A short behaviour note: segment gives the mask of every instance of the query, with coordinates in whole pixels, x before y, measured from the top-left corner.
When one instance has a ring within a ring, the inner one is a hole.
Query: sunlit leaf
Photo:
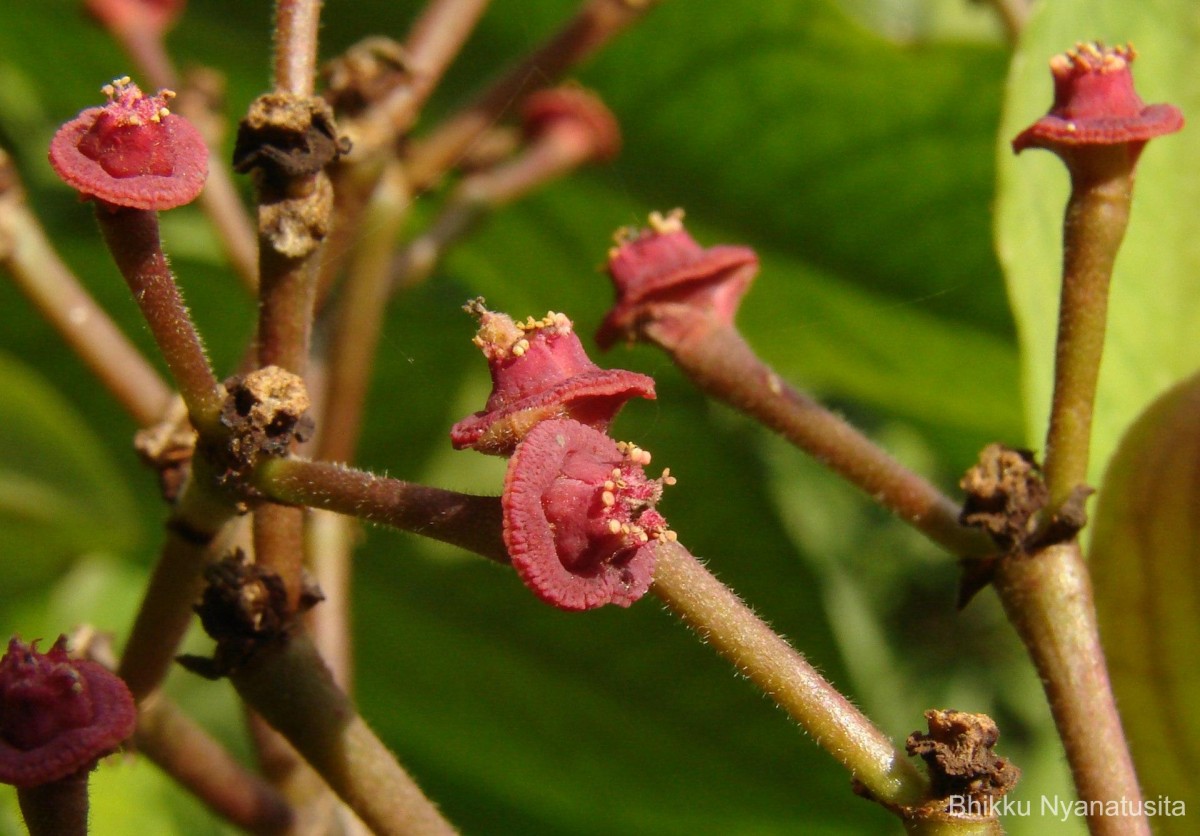
[[[1195,764],[1200,761],[1200,715],[1193,709],[1200,696],[1200,674],[1194,649],[1200,644],[1200,467],[1200,377],[1193,377],[1155,401],[1123,438],[1104,479],[1097,507],[1091,557],[1097,607],[1114,687],[1146,796],[1195,800],[1200,790]],[[1192,832],[1182,820],[1162,817],[1155,821],[1163,833]]]

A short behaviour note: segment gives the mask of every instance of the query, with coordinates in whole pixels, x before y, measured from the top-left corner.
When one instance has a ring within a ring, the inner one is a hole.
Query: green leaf
[[[1200,778],[1195,769],[1200,760],[1200,717],[1194,709],[1200,694],[1200,669],[1196,664],[1196,647],[1200,645],[1200,466],[1200,376],[1194,376],[1156,400],[1125,435],[1106,474],[1096,510],[1091,555],[1097,609],[1113,684],[1146,796],[1193,800],[1200,798]],[[1193,828],[1162,817],[1156,821],[1162,833],[1193,832]]]
[[[1043,442],[1050,403],[1061,259],[1061,223],[1068,187],[1065,169],[1053,154],[1033,150],[1014,158],[1008,141],[1047,110],[1053,95],[1047,60],[1082,40],[1102,39],[1109,43],[1134,42],[1141,56],[1133,67],[1138,89],[1144,101],[1174,103],[1191,119],[1200,114],[1200,19],[1191,0],[1131,3],[1126,0],[1045,0],[1024,34],[1011,68],[999,149],[999,194],[996,226],[998,247],[1019,329],[1028,443],[1037,449]],[[1181,208],[1200,205],[1200,134],[1191,126],[1179,134],[1156,139],[1147,146],[1139,164],[1130,225],[1114,271],[1108,330],[1096,404],[1090,481],[1095,485],[1122,432],[1151,400],[1200,366],[1200,307],[1195,304],[1200,273],[1200,239],[1194,234],[1195,215]]]
[[[130,548],[137,540],[138,526],[131,500],[105,449],[59,394],[35,372],[7,355],[0,354],[0,428],[0,560],[4,563],[5,588],[11,590],[54,573],[69,559],[91,550],[121,551]]]

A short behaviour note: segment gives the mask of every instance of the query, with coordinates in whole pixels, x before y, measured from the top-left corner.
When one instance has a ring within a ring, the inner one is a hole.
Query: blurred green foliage
[[[607,100],[622,123],[626,149],[613,165],[578,175],[489,220],[429,281],[393,302],[372,389],[360,464],[389,474],[462,490],[499,493],[500,462],[449,450],[447,427],[486,397],[487,377],[459,305],[476,294],[517,316],[562,309],[586,337],[600,321],[612,293],[598,271],[613,230],[679,204],[701,243],[746,243],[758,249],[764,266],[739,319],[749,340],[789,379],[816,392],[948,491],[987,441],[1025,442],[1016,339],[990,237],[998,129],[1010,52],[985,9],[931,0],[900,16],[890,2],[748,0],[729,4],[666,3],[577,74]],[[849,791],[849,778],[775,708],[648,599],[629,610],[570,615],[539,605],[509,572],[407,535],[370,529],[355,563],[356,694],[364,714],[452,819],[468,833],[875,833],[896,825]],[[648,448],[680,478],[662,507],[683,540],[898,740],[921,725],[926,707],[990,712],[1005,734],[999,749],[1026,770],[1021,798],[1069,792],[1038,684],[989,595],[955,613],[955,564],[763,429],[696,394],[661,355],[639,347],[601,360],[656,376],[659,400],[629,406],[615,432]],[[0,385],[13,396],[0,414],[0,503],[34,479],[65,502],[19,520],[20,504],[0,505],[0,632],[51,637],[85,619],[124,637],[166,512],[128,443],[134,428],[8,283],[0,283]],[[48,0],[11,10],[0,30],[0,140],[15,157],[40,217],[79,276],[150,356],[154,350],[84,206],[50,174],[44,150],[57,124],[99,100],[99,86],[129,70],[124,57],[68,0]],[[270,3],[193,0],[170,42],[179,62],[222,69],[233,120],[269,85]],[[163,218],[165,244],[220,373],[231,371],[252,327],[253,309],[192,206]],[[546,36],[575,6],[570,0],[496,0],[417,129],[422,130]],[[115,764],[96,774],[94,833],[206,834],[226,831],[145,762]],[[328,0],[321,56],[332,57],[368,33],[402,37],[419,4],[410,0]],[[176,673],[171,692],[241,753],[240,717],[227,687]],[[22,529],[42,520],[60,534],[31,546]],[[1050,98],[1049,77],[1029,93],[1034,113]],[[1012,820],[1010,833],[1044,833],[1044,822]],[[437,207],[431,195],[414,207],[425,218]]]

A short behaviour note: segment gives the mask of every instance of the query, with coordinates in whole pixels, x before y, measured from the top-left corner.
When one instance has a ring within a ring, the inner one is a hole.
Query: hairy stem
[[[768,695],[813,736],[816,743],[836,758],[876,798],[893,806],[919,803],[929,789],[927,783],[907,756],[810,665],[804,657],[776,633],[683,547],[676,543],[660,544],[652,591],[674,613]]]
[[[301,97],[313,96],[316,69],[318,37],[322,0],[277,0],[275,22],[275,48],[274,71],[276,89]]]
[[[959,507],[924,478],[904,467],[849,423],[805,394],[797,391],[763,363],[733,327],[719,326],[704,330],[703,338],[657,342],[671,353],[676,364],[705,392],[756,418],[856,486],[874,500],[957,556],[979,555],[995,550],[992,544],[977,531],[962,526],[958,521]],[[647,335],[654,339],[654,324],[646,326]]]
[[[118,674],[124,679],[135,699],[141,701],[155,690],[163,681],[192,618],[192,608],[203,586],[202,572],[212,553],[220,544],[215,541],[225,523],[233,518],[235,511],[233,503],[214,492],[212,475],[202,457],[193,458],[193,472],[167,523],[167,537],[143,598],[118,668]]]
[[[365,158],[372,158],[411,128],[421,109],[468,38],[491,0],[431,0],[415,22],[404,44],[405,64],[410,76],[406,83],[398,85],[346,126],[356,145],[355,152]]]
[[[339,690],[307,635],[299,633],[278,644],[262,648],[246,665],[229,675],[240,696],[294,745],[307,761],[375,834],[451,834],[454,830],[358,714],[344,693]]]
[[[219,743],[167,698],[160,694],[140,706],[134,745],[139,753],[144,754],[183,787],[192,793],[214,812],[239,828],[255,834],[283,834],[292,826],[292,810],[275,789],[258,775],[248,771]]]
[[[86,836],[89,806],[88,787],[89,769],[85,768],[69,776],[40,786],[17,789],[18,802],[30,836]]]
[[[1141,794],[1113,697],[1098,632],[1090,580],[1077,542],[1051,546],[1034,556],[1003,559],[993,581],[1008,616],[1025,643],[1038,669],[1081,800],[1098,803],[1101,808],[1111,801],[1139,810]],[[1145,817],[1106,815],[1104,810],[1087,818],[1094,836],[1124,836],[1150,833]]]
[[[501,537],[501,511],[499,498],[469,495],[378,476],[336,464],[291,458],[265,461],[254,473],[255,486],[267,496],[277,501],[323,509],[394,527],[454,545],[506,564],[509,558]]]
[[[1051,512],[1058,509],[1077,488],[1087,482],[1093,410],[1106,329],[1108,292],[1113,266],[1128,223],[1134,175],[1124,145],[1107,154],[1113,158],[1108,166],[1091,165],[1086,173],[1072,166],[1072,188],[1064,220],[1064,263],[1055,364],[1055,378],[1044,470]],[[1098,164],[1106,156],[1103,149],[1092,149],[1088,161]]]
[[[193,425],[203,434],[215,428],[222,402],[222,391],[208,362],[201,339],[194,326],[161,248],[157,215],[154,211],[120,208],[97,202],[96,214],[106,243],[144,316],[189,412]]]

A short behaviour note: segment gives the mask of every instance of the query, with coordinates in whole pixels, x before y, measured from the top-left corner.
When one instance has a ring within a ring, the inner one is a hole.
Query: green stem
[[[655,340],[699,388],[759,420],[866,493],[872,499],[957,556],[981,555],[995,550],[993,544],[979,532],[959,524],[959,507],[922,476],[907,469],[845,420],[805,394],[794,389],[760,359],[733,326],[713,325],[694,338]],[[656,328],[652,322],[644,327],[649,338],[655,339]]]
[[[1089,149],[1087,171],[1072,165],[1072,189],[1064,220],[1064,263],[1055,364],[1054,390],[1046,448],[1044,475],[1050,495],[1049,508],[1051,513],[1062,506],[1076,488],[1087,483],[1093,409],[1106,329],[1108,293],[1113,266],[1128,223],[1133,185],[1133,170],[1124,145],[1106,153],[1104,148]]]
[[[96,214],[106,243],[144,316],[189,412],[193,424],[202,435],[216,428],[222,403],[222,391],[208,362],[201,339],[194,326],[161,248],[157,215],[154,211],[120,208],[97,202]]]
[[[301,632],[274,646],[264,647],[245,665],[229,676],[240,696],[287,739],[375,834],[452,834],[454,830],[358,714],[344,693],[337,688],[331,675],[307,636]]]
[[[1111,689],[1100,640],[1088,573],[1077,542],[1052,546],[1035,555],[1002,560],[993,581],[1008,616],[1024,642],[1038,670],[1081,800],[1101,806],[1100,814],[1087,816],[1092,836],[1124,836],[1150,833],[1146,818],[1105,815],[1104,805],[1114,801],[1135,809],[1140,808],[1141,793]]]
[[[874,797],[888,805],[918,804],[928,792],[928,783],[907,756],[810,665],[803,655],[789,645],[683,547],[674,542],[660,545],[652,590],[668,608],[777,703],[813,737],[816,743],[836,758]]]

